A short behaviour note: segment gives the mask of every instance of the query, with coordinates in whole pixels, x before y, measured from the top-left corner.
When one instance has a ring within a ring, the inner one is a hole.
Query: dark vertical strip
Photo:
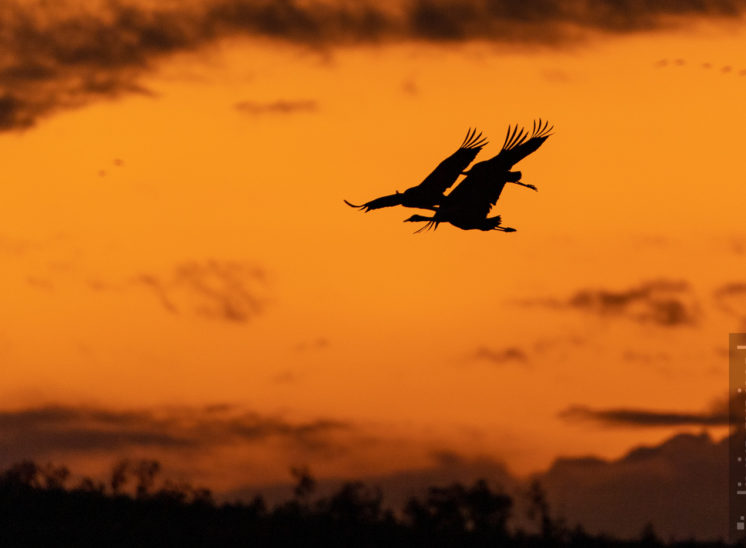
[[[729,520],[728,529],[731,542],[737,542],[746,540],[746,333],[731,333],[729,339],[729,420],[730,426],[729,449],[729,482],[728,486],[729,500]]]

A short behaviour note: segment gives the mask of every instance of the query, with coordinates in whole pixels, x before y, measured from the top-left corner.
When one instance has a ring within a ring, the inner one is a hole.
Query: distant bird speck
[[[401,86],[402,89],[406,94],[414,96],[419,94],[419,88],[417,84],[414,80],[410,78],[404,81]]]

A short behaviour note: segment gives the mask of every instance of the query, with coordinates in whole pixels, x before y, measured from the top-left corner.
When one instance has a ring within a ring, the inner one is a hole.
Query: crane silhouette
[[[481,150],[487,143],[481,132],[477,135],[477,128],[469,130],[458,150],[440,163],[420,184],[404,191],[378,198],[361,205],[352,204],[346,200],[343,201],[351,207],[359,209],[365,212],[386,207],[401,205],[405,207],[436,210],[443,197],[444,192],[452,186]]]
[[[503,147],[499,154],[489,160],[475,164],[469,171],[465,173],[466,177],[446,196],[442,199],[433,216],[413,215],[404,222],[427,222],[418,232],[427,229],[436,229],[440,222],[446,222],[465,230],[476,229],[485,231],[496,230],[507,232],[515,232],[513,228],[501,226],[501,216],[488,217],[489,213],[498,200],[506,184],[513,183],[537,190],[534,185],[525,184],[520,181],[522,175],[520,171],[511,171],[513,166],[528,155],[538,149],[551,134],[553,127],[539,119],[538,123],[534,121],[531,136],[522,128],[509,126]]]

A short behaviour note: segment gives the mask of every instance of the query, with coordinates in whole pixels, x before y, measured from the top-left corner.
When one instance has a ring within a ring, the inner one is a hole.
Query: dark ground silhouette
[[[644,546],[711,547],[728,545],[721,542],[685,542],[665,543],[657,537],[651,525],[643,529],[638,540],[624,541],[605,536],[591,536],[579,527],[569,528],[560,520],[553,518],[541,486],[534,482],[527,493],[529,513],[536,530],[529,532],[509,527],[515,506],[513,499],[481,480],[469,485],[456,484],[428,488],[426,495],[410,498],[403,508],[396,511],[384,508],[380,490],[360,482],[349,482],[327,497],[313,497],[316,483],[307,470],[293,469],[296,485],[293,498],[270,508],[260,496],[250,501],[216,505],[209,490],[159,480],[160,465],[155,461],[123,461],[114,466],[107,483],[84,478],[73,485],[68,468],[23,461],[0,472],[0,546],[121,547],[176,546],[245,547],[442,547],[513,546],[517,547],[570,546],[596,547],[611,546]]]

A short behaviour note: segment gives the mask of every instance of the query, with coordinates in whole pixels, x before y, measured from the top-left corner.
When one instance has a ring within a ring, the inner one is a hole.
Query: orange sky
[[[341,421],[346,427],[331,432],[330,451],[305,451],[280,437],[254,443],[221,442],[204,453],[234,464],[235,475],[201,471],[199,478],[223,487],[285,479],[289,465],[305,463],[322,475],[364,476],[426,465],[435,450],[491,457],[519,476],[545,468],[558,456],[591,454],[612,459],[641,443],[657,444],[678,431],[700,431],[700,426],[636,428],[567,421],[558,414],[571,407],[705,413],[727,390],[726,335],[742,326],[743,293],[717,298],[718,287],[743,282],[745,252],[742,135],[746,61],[741,27],[701,26],[679,31],[596,38],[570,47],[521,48],[479,41],[443,45],[415,41],[349,46],[317,51],[266,39],[233,39],[157,59],[138,82],[151,93],[128,93],[42,116],[33,127],[0,134],[3,153],[1,219],[0,400],[6,413],[49,405],[115,410],[196,410],[219,403],[296,425],[318,420]],[[490,138],[484,158],[498,153],[508,123],[528,124],[537,117],[549,119],[557,130],[540,149],[517,166],[540,192],[508,187],[495,208],[515,234],[465,232],[449,226],[419,235],[401,221],[413,212],[399,208],[362,214],[343,206],[343,197],[357,203],[416,184],[476,126]],[[647,294],[617,313],[567,304],[581,290],[626,291],[656,280],[683,281],[687,286],[666,294],[691,312],[690,321],[665,326],[648,317],[657,299]],[[67,462],[111,461],[118,451],[58,448],[38,453]],[[169,453],[166,447],[132,445],[121,454]],[[498,359],[508,349],[518,349],[523,359]],[[172,466],[189,475],[191,464],[175,461]]]

